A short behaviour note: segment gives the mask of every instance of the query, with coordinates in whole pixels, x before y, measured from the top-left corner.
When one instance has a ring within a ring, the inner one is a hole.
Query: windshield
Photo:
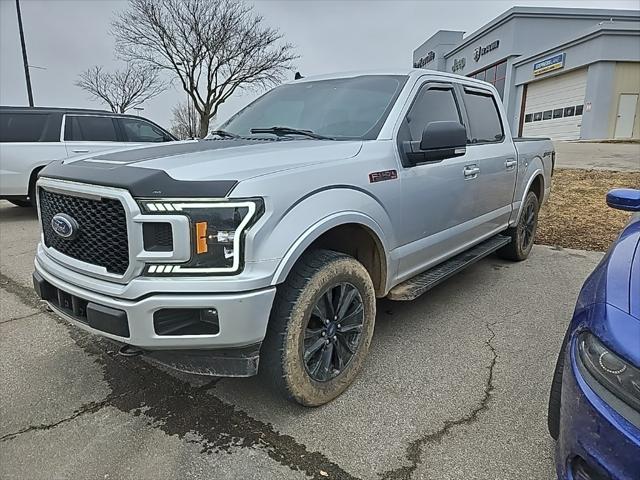
[[[223,131],[242,136],[251,136],[251,129],[279,127],[310,131],[316,134],[337,139],[375,139],[406,80],[406,76],[367,75],[355,77],[286,84],[271,90],[241,111],[220,127]]]

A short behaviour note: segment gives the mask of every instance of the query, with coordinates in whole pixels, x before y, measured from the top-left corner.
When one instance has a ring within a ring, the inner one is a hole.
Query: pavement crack
[[[406,450],[406,458],[410,464],[395,469],[389,470],[379,474],[381,480],[409,480],[421,462],[424,451],[424,447],[431,444],[440,444],[445,436],[450,434],[452,430],[459,426],[471,424],[477,421],[481,413],[488,409],[491,395],[495,387],[493,383],[494,375],[494,368],[497,362],[498,355],[494,345],[492,343],[496,335],[492,327],[498,323],[497,321],[492,323],[485,323],[485,327],[490,333],[489,338],[484,342],[491,353],[492,357],[487,368],[488,373],[485,382],[483,395],[479,403],[466,414],[458,418],[445,421],[440,429],[434,432],[424,435],[409,443]]]
[[[71,421],[83,415],[97,412],[109,404],[112,400],[112,398],[108,397],[99,402],[91,402],[84,404],[70,415],[62,419],[55,422],[45,424],[33,425],[24,428],[12,433],[6,434],[0,437],[0,442],[11,440],[23,434],[35,431],[45,431],[53,429],[60,425]]]
[[[30,318],[38,315],[44,313],[44,310],[40,311],[18,317],[0,321],[0,325],[16,321]]]

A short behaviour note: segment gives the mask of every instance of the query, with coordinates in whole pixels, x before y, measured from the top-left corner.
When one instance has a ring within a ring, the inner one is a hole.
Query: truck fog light
[[[154,312],[153,319],[155,334],[162,336],[204,335],[216,335],[220,330],[218,311],[214,308],[182,308],[180,309],[162,309]]]

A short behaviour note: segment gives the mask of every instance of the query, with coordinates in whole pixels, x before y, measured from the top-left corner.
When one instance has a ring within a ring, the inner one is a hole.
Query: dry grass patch
[[[607,191],[613,188],[640,188],[640,172],[617,172],[596,170],[558,169],[554,172],[551,197],[540,212],[539,223],[535,243],[587,250],[606,251],[630,217],[629,213],[611,209],[606,205],[605,198]]]

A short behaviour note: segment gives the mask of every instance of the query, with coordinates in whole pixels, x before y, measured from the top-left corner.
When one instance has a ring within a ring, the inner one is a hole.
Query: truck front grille
[[[128,241],[126,215],[123,205],[119,200],[108,198],[103,198],[99,200],[62,194],[39,188],[40,212],[45,245],[73,258],[87,263],[104,267],[108,272],[121,275],[125,273],[129,265]],[[67,215],[77,222],[77,232],[70,238],[63,238],[53,230],[52,223],[53,216],[61,213]]]

